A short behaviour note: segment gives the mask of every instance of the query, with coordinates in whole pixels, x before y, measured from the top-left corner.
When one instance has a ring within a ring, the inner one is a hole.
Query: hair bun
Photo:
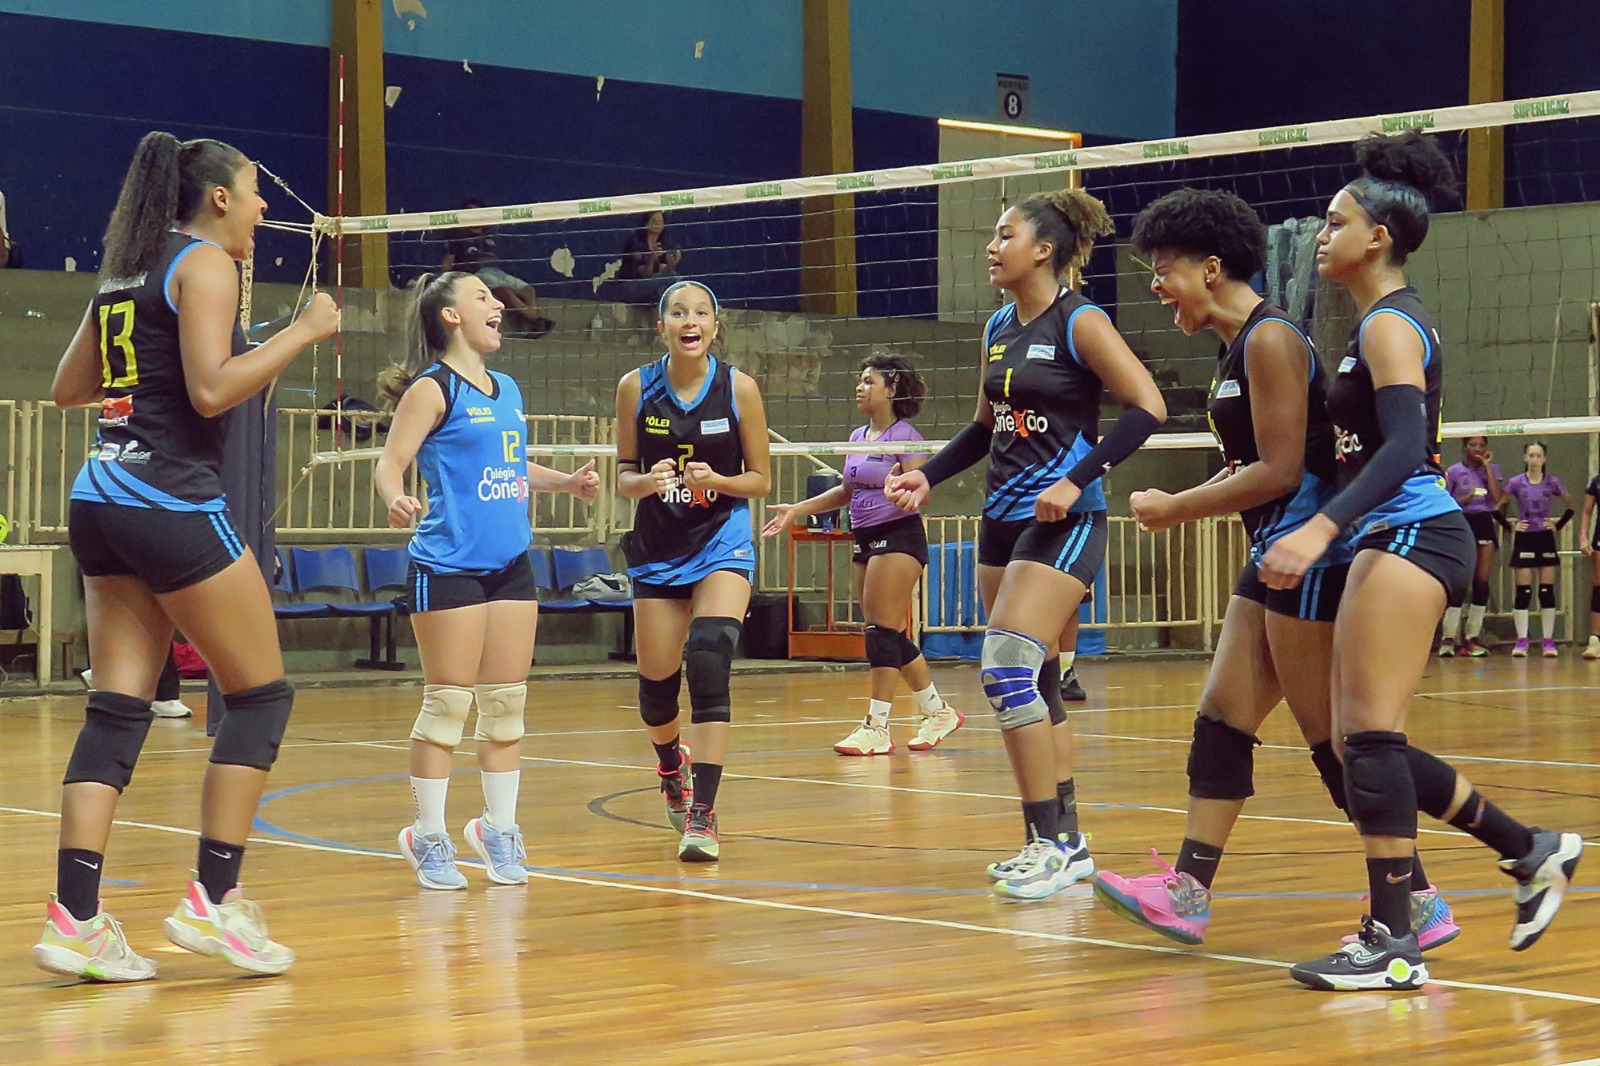
[[[1434,139],[1414,130],[1395,135],[1369,134],[1356,144],[1356,160],[1368,176],[1376,180],[1407,185],[1428,198],[1438,193],[1455,194],[1457,186],[1453,165]]]

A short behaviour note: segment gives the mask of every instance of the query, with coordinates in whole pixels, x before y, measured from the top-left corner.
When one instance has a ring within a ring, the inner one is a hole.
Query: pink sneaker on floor
[[[1519,658],[1523,658],[1527,657],[1529,648],[1529,641],[1527,637],[1517,639],[1514,645],[1511,653],[1512,657]]]
[[[1554,658],[1558,656],[1558,651],[1556,643],[1552,638],[1544,638],[1542,642],[1542,656],[1548,658]]]
[[[1169,938],[1188,945],[1201,945],[1209,918],[1210,891],[1187,873],[1180,874],[1159,858],[1159,852],[1152,848],[1151,855],[1161,871],[1134,878],[1126,878],[1106,870],[1094,875],[1093,884],[1094,897],[1119,915]]]
[[[1410,895],[1410,916],[1412,932],[1416,935],[1420,951],[1426,951],[1448,944],[1461,934],[1461,928],[1453,919],[1453,914],[1445,900],[1440,896],[1437,887],[1430,885],[1427,890],[1413,891]],[[1349,944],[1359,940],[1359,934],[1350,934],[1342,939],[1341,944]]]

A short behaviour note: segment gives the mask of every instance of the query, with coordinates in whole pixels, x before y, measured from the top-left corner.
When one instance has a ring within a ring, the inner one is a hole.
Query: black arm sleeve
[[[1493,518],[1507,533],[1515,531],[1512,523],[1503,510],[1497,508],[1491,512]]]
[[[1413,385],[1387,385],[1377,390],[1374,397],[1378,422],[1384,441],[1353,482],[1338,493],[1321,511],[1342,530],[1390,499],[1418,467],[1418,458],[1427,452],[1427,439],[1424,393]]]
[[[1144,443],[1161,423],[1154,414],[1140,407],[1131,407],[1124,410],[1110,430],[1066,475],[1066,479],[1081,489],[1102,476],[1106,472],[1127,459]]]
[[[1554,527],[1555,531],[1560,531],[1567,524],[1571,521],[1575,513],[1572,508],[1567,508],[1562,516],[1555,522]]]
[[[973,421],[962,429],[920,468],[931,487],[967,469],[989,455],[993,429]]]

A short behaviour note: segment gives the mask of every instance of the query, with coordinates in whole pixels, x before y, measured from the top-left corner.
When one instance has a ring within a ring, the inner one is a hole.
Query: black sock
[[[1411,892],[1417,892],[1426,891],[1431,887],[1419,853],[1414,852],[1411,873]]]
[[[663,744],[651,743],[657,753],[660,770],[667,774],[677,771],[681,765],[681,750],[679,737],[674,737],[669,743]]]
[[[77,920],[86,921],[92,919],[99,911],[99,890],[104,859],[101,853],[86,850],[69,848],[58,850],[57,898],[59,903]]]
[[[1061,831],[1062,805],[1059,798],[1053,798],[1048,800],[1035,802],[1022,802],[1022,808],[1027,838],[1030,842],[1034,837],[1058,844]]]
[[[1181,844],[1176,869],[1180,873],[1187,873],[1205,887],[1210,889],[1224,851],[1222,847],[1204,843],[1185,837]]]
[[[1499,853],[1505,859],[1518,859],[1527,855],[1533,848],[1532,830],[1511,817],[1491,802],[1486,800],[1477,790],[1473,790],[1456,815],[1449,820],[1449,824],[1471,835]]]
[[[693,801],[694,805],[701,806],[714,810],[716,795],[719,787],[723,769],[723,765],[700,762],[694,762],[691,769],[694,790]]]
[[[201,836],[198,849],[197,877],[211,902],[220,903],[227,892],[237,886],[245,849],[243,845],[225,843]]]
[[[1411,872],[1415,856],[1404,856],[1397,858],[1367,858],[1371,912],[1373,918],[1387,927],[1393,937],[1404,936],[1410,932],[1410,900]]]
[[[1076,834],[1080,831],[1074,779],[1070,778],[1057,784],[1057,796],[1061,806],[1060,832],[1068,834]]]

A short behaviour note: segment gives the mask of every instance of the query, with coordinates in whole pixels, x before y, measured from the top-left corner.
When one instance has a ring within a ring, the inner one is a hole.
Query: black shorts
[[[687,600],[692,598],[697,587],[704,578],[699,581],[681,584],[651,584],[636,580],[633,583],[633,599],[638,600],[642,599]],[[748,581],[752,580],[752,572],[741,568],[725,567],[711,571],[712,574],[724,572],[736,574]]]
[[[441,571],[413,561],[408,565],[406,607],[413,613],[440,611],[501,601],[537,601],[537,585],[530,561],[526,553],[522,553],[500,570],[484,572]]]
[[[1447,604],[1460,604],[1468,594],[1476,562],[1476,545],[1474,537],[1462,513],[1458,510],[1423,520],[1373,532],[1357,538],[1354,546],[1357,553],[1367,550],[1385,551],[1410,561],[1438,580],[1445,589]]]
[[[1494,517],[1494,512],[1480,511],[1476,512],[1462,512],[1476,540],[1477,544],[1498,547],[1498,537],[1499,527]]]
[[[1304,621],[1334,622],[1348,576],[1349,564],[1321,567],[1308,571],[1296,587],[1291,589],[1271,589],[1260,579],[1257,563],[1253,559],[1247,562],[1240,575],[1233,594],[1263,605],[1268,611]]]
[[[1513,536],[1510,565],[1514,569],[1532,569],[1558,566],[1559,562],[1555,532],[1549,529],[1538,531],[1517,532]]]
[[[851,562],[864,564],[870,557],[894,553],[911,555],[924,567],[928,564],[928,545],[924,523],[919,514],[853,530],[854,540]]]
[[[169,593],[190,587],[223,571],[243,554],[246,548],[228,512],[177,511],[74,500],[69,505],[68,532],[71,549],[85,577],[136,576],[155,593]]]
[[[1089,587],[1104,561],[1107,543],[1107,516],[1104,510],[1067,515],[1065,520],[1046,523],[1032,519],[1001,521],[985,518],[981,520],[978,541],[978,563],[983,566],[1003,567],[1013,561],[1030,561],[1042,563],[1069,575]]]

